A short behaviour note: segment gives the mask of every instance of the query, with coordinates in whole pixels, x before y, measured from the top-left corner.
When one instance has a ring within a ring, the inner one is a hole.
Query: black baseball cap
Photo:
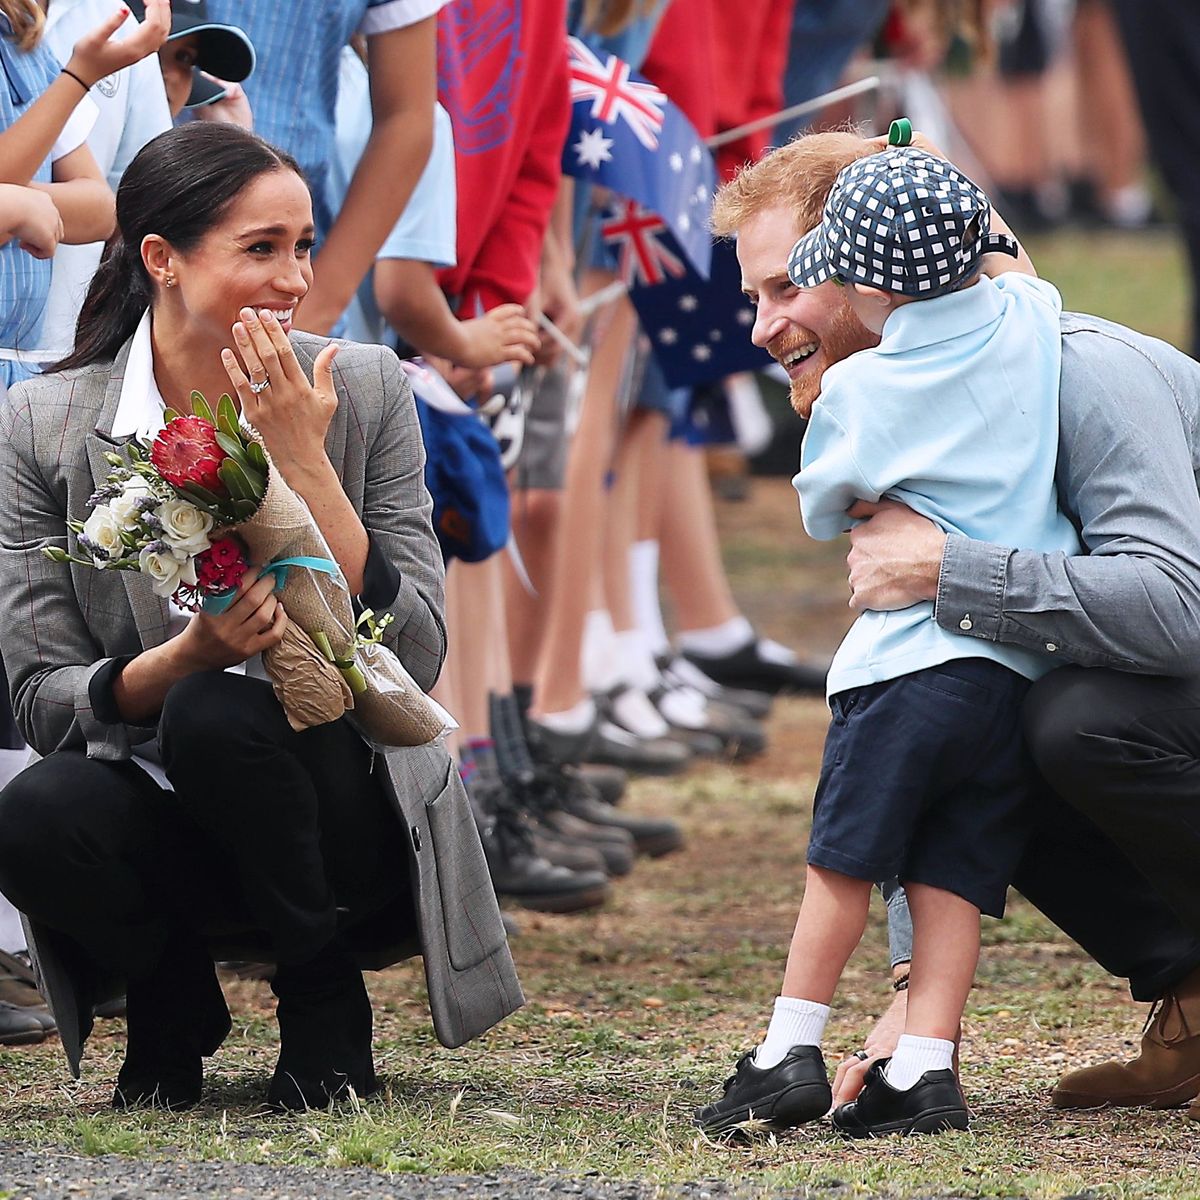
[[[168,41],[190,35],[198,35],[198,62],[193,74],[193,84],[185,108],[203,107],[222,98],[227,92],[220,84],[201,73],[206,72],[223,80],[237,82],[244,80],[253,72],[256,60],[254,48],[247,34],[240,28],[208,20],[204,0],[171,0],[172,18]],[[145,19],[145,0],[126,0],[127,5],[138,20]]]

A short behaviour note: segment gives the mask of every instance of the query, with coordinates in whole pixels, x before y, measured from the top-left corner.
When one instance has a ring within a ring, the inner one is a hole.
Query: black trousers
[[[339,931],[409,893],[408,862],[400,824],[371,766],[371,752],[344,720],[295,733],[265,681],[219,672],[202,672],[178,682],[167,695],[159,725],[159,754],[175,792],[162,788],[136,764],[99,761],[73,750],[52,753],[20,774],[0,793],[0,888],[21,910],[74,941],[103,972],[136,979],[153,971],[167,938],[182,926],[209,938],[258,933],[276,962],[306,962]]]
[[[1024,709],[1027,742],[1048,789],[1037,809],[1037,825],[1014,882],[1018,889],[1112,974],[1128,978],[1135,999],[1150,1001],[1200,963],[1200,679],[1180,680],[1066,666],[1050,673],[1034,684]]]
[[[1115,10],[1130,63],[1151,150],[1174,199],[1189,258],[1192,286],[1191,355],[1200,359],[1200,6],[1192,0],[1115,0]]]

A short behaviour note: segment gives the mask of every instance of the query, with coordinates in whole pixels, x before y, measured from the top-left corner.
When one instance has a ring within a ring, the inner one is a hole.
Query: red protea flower
[[[219,475],[219,466],[227,456],[216,441],[216,429],[211,423],[194,416],[179,416],[170,421],[155,439],[150,454],[151,461],[162,477],[175,487],[181,487],[188,483],[196,484],[221,497],[227,493]]]

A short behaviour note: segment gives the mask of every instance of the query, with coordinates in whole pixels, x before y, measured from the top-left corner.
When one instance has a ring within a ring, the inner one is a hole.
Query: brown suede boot
[[[1109,1062],[1071,1072],[1059,1081],[1051,1095],[1055,1107],[1073,1109],[1110,1106],[1166,1108],[1182,1105],[1200,1096],[1200,969],[1195,970],[1158,1000],[1152,1009],[1144,1031],[1140,1055],[1129,1063]],[[1200,1101],[1188,1114],[1200,1120]]]

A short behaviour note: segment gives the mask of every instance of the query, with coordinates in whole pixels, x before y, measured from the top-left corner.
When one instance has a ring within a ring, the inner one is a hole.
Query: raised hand
[[[338,405],[332,375],[332,363],[339,349],[333,342],[322,349],[314,362],[313,383],[309,383],[277,317],[271,310],[243,308],[232,330],[238,354],[227,348],[221,352],[223,364],[240,401],[241,413],[262,436],[266,447],[285,479],[291,482],[292,472],[309,472],[326,464],[325,437]]]
[[[144,20],[124,38],[114,41],[114,35],[129,16],[129,10],[120,5],[109,18],[85,35],[76,43],[66,68],[88,87],[109,75],[133,64],[159,49],[164,43],[170,31],[171,12],[169,0],[146,0]]]

